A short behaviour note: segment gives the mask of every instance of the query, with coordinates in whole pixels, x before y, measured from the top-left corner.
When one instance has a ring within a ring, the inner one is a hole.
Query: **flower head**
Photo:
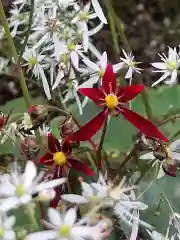
[[[12,229],[15,223],[15,219],[16,220],[14,216],[8,216],[3,214],[3,216],[1,213],[0,218],[0,239],[7,240],[9,239],[14,240],[16,239],[16,236],[14,230]]]
[[[96,105],[104,109],[94,118],[81,127],[81,129],[74,133],[71,137],[73,140],[77,140],[81,141],[86,140],[90,138],[99,131],[108,115],[116,114],[117,115],[121,113],[125,118],[143,133],[147,136],[160,139],[166,142],[168,141],[166,137],[148,120],[136,113],[127,108],[127,103],[136,97],[139,93],[143,91],[144,87],[143,85],[133,85],[125,87],[116,87],[116,76],[112,69],[112,65],[108,64],[102,81],[102,85],[98,88],[79,88],[80,93],[94,101]]]
[[[177,52],[176,48],[173,48],[175,49],[169,47],[168,57],[165,56],[165,54],[159,55],[162,61],[163,62],[156,62],[152,63],[152,66],[158,69],[160,69],[155,71],[155,72],[159,72],[164,74],[155,82],[154,82],[152,86],[154,86],[166,79],[168,78],[169,79],[164,82],[167,84],[175,84],[177,80],[178,69],[180,65],[180,58],[178,53]]]

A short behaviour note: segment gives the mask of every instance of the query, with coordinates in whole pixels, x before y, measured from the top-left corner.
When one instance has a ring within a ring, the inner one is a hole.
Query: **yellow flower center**
[[[81,20],[88,20],[88,13],[84,11],[81,11],[79,14],[80,21]]]
[[[59,229],[60,236],[61,236],[65,238],[67,238],[69,236],[71,228],[72,227],[66,224],[62,225]]]
[[[106,103],[106,105],[109,109],[113,109],[117,107],[118,103],[118,99],[116,95],[112,94],[108,94],[110,95],[107,95],[105,99]]]
[[[130,60],[129,65],[130,67],[134,67],[135,66],[135,62],[132,60]]]
[[[35,57],[31,56],[33,57],[29,57],[28,62],[29,60],[30,64],[34,65],[39,63],[38,62],[38,61]]]
[[[15,193],[17,197],[22,197],[25,193],[25,189],[24,185],[20,184],[16,186],[16,188]]]
[[[53,162],[54,160],[55,164],[62,166],[66,163],[67,159],[65,154],[62,152],[56,152],[55,154],[54,152],[53,158]]]
[[[75,48],[75,46],[73,42],[68,45],[68,49],[69,51],[73,51]]]
[[[4,229],[2,228],[0,228],[0,238],[3,238],[4,234]]]
[[[99,71],[99,76],[102,77],[104,76],[104,71]]]
[[[93,202],[95,202],[99,200],[99,197],[95,195],[94,195],[90,197],[90,200]]]
[[[178,65],[177,67],[177,62],[172,60],[168,60],[167,63],[168,68],[173,70],[176,69],[177,69]]]

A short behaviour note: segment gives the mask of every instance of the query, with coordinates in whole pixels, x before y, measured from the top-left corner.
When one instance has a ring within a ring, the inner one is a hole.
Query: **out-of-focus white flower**
[[[79,88],[89,88],[93,87],[94,84],[98,82],[99,79],[101,81],[103,76],[104,76],[105,71],[107,66],[107,54],[105,51],[99,59],[97,60],[100,60],[96,63],[93,62],[87,58],[85,58],[84,56],[83,61],[86,65],[88,68],[85,73],[89,73],[90,74],[90,78],[85,82],[80,85],[79,84]],[[81,71],[80,69],[79,71]]]
[[[12,28],[11,34],[13,38],[14,37],[17,35],[18,27],[22,25],[27,23],[28,21],[28,12],[23,12],[22,14],[21,9],[17,8],[17,6],[13,6],[15,7],[11,9],[10,12],[11,17],[8,19],[10,28]]]
[[[13,227],[15,223],[16,220],[14,216],[12,216],[2,215],[1,213],[0,218],[0,238],[3,240],[14,240],[16,239],[16,235],[13,229]]]
[[[127,54],[123,48],[122,51],[124,55],[125,58],[122,58],[121,56],[120,60],[123,61],[119,63],[114,66],[114,71],[117,72],[121,69],[123,68],[127,68],[128,70],[125,76],[126,79],[132,79],[133,72],[135,72],[140,73],[141,69],[137,67],[136,66],[142,62],[137,62],[134,60],[135,58],[132,54],[132,53]]]
[[[180,162],[180,153],[177,152],[178,149],[180,149],[180,139],[179,139],[175,141],[167,147],[166,147],[164,151],[166,151],[167,155],[167,158],[173,159],[176,162]],[[156,157],[153,151],[151,152],[149,152],[144,154],[140,156],[140,159],[145,160],[155,160],[156,158]],[[157,175],[157,179],[158,179],[164,176],[165,175],[164,171],[165,172],[168,174],[169,173],[165,170],[167,169],[164,169],[163,165],[163,161],[162,160],[159,168],[159,171]],[[159,162],[159,160],[158,160],[153,163],[153,166]]]
[[[159,53],[159,55],[162,61],[163,62],[156,62],[152,63],[152,66],[158,69],[160,69],[155,71],[156,72],[164,73],[163,74],[157,81],[153,83],[152,87],[156,85],[164,80],[168,78],[169,79],[164,82],[167,84],[171,84],[171,85],[176,83],[177,81],[178,67],[179,69],[180,63],[180,57],[175,47],[174,49],[169,47],[168,56],[167,58],[164,53],[160,55]]]
[[[25,240],[37,240],[41,239],[46,240],[52,239],[57,240],[65,240],[72,239],[70,240],[83,239],[91,239],[95,228],[87,226],[79,225],[81,224],[76,223],[77,217],[76,208],[70,208],[65,214],[61,214],[56,210],[52,208],[49,208],[48,211],[49,222],[46,222],[46,225],[50,230],[39,232],[32,233],[27,236]]]
[[[46,189],[53,188],[66,182],[66,178],[54,179],[56,180],[49,181],[45,181],[41,182],[42,178],[43,178],[44,174],[40,173],[42,174],[37,175],[37,170],[35,165],[32,161],[28,161],[25,167],[24,173],[20,174],[20,170],[17,166],[17,164],[13,165],[13,168],[10,174],[6,174],[2,176],[1,175],[0,192],[0,197],[1,195],[0,204],[0,212],[5,212],[10,210],[11,209],[19,207],[20,205],[24,205],[29,203],[32,199],[33,195],[34,194],[38,193]]]
[[[28,66],[28,72],[31,68],[35,78],[36,76],[39,80],[41,78],[44,90],[45,93],[49,101],[51,99],[51,95],[48,82],[44,72],[44,69],[46,69],[50,66],[46,63],[43,63],[44,58],[45,60],[46,55],[38,54],[36,50],[34,49],[29,49],[27,47],[23,55],[23,59],[27,62],[24,65],[24,66]]]
[[[17,135],[18,133],[17,128],[18,130],[18,127],[16,123],[14,122],[9,123],[7,126],[6,126],[4,130],[1,134],[1,144],[3,144],[9,139],[11,140],[13,145],[15,144]]]
[[[55,190],[52,188],[48,188],[50,189],[46,189],[39,192],[38,196],[38,200],[41,201],[50,201],[55,198],[56,194]]]
[[[2,57],[0,57],[0,74],[2,72],[6,72],[8,63],[9,63],[9,60],[6,59]],[[0,39],[1,39],[1,38],[0,37]]]
[[[102,9],[98,1],[99,0],[91,0],[92,4],[97,15],[101,22],[104,22],[102,23],[107,24],[107,21],[105,17]]]

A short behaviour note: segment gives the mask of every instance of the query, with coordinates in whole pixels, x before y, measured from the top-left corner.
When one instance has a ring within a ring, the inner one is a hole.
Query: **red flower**
[[[85,174],[90,176],[94,174],[93,173],[92,171],[86,164],[75,159],[71,156],[72,150],[72,148],[70,144],[66,141],[61,145],[57,139],[51,134],[49,134],[48,137],[48,151],[45,155],[40,158],[39,163],[43,164],[47,166],[52,166],[52,170],[54,171],[54,175],[58,178],[65,174],[69,168],[72,168]]]
[[[81,94],[88,97],[95,102],[96,105],[104,107],[103,111],[102,111],[94,118],[88,122],[72,135],[71,139],[82,141],[87,140],[97,133],[102,126],[105,120],[109,114],[115,113],[116,115],[120,113],[132,124],[137,128],[144,134],[149,137],[157,138],[166,142],[169,140],[148,120],[136,113],[127,108],[127,103],[134,98],[141,92],[144,90],[144,85],[133,85],[125,87],[121,87],[117,88],[116,83],[116,74],[113,72],[112,65],[109,64],[104,75],[102,82],[102,86],[99,88],[82,88],[79,90]]]

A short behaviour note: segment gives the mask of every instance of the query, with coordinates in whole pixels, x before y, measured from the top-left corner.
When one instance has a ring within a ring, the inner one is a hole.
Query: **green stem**
[[[118,38],[115,25],[114,22],[113,16],[111,11],[109,9],[107,5],[105,4],[107,9],[109,22],[111,33],[112,39],[113,39],[115,54],[120,54],[120,50],[118,40]]]
[[[4,28],[8,43],[11,54],[12,60],[14,62],[14,66],[18,69],[16,69],[17,77],[19,80],[21,88],[27,107],[30,107],[31,105],[31,98],[27,87],[26,82],[21,66],[18,66],[18,59],[19,59],[15,45],[11,35],[10,29],[8,23],[4,10],[2,2],[2,0],[0,0],[0,17],[2,25]]]
[[[29,19],[28,27],[25,38],[23,45],[21,49],[20,56],[19,54],[18,64],[20,64],[22,57],[23,54],[25,50],[26,46],[27,45],[30,34],[31,29],[33,21],[34,7],[34,0],[31,0],[31,5],[29,6],[31,6],[30,10]]]
[[[86,152],[87,157],[95,173],[99,172],[97,170],[97,168],[93,158],[92,157],[90,153],[91,152]]]
[[[39,229],[39,226],[36,219],[35,215],[35,211],[31,205],[26,205],[24,208],[24,210],[29,219],[31,224],[32,224],[33,230],[35,231]]]
[[[97,151],[96,155],[97,157],[97,167],[100,168],[101,168],[101,154],[102,150],[105,137],[107,129],[108,121],[108,117],[106,117],[106,118],[103,128],[101,137]]]

